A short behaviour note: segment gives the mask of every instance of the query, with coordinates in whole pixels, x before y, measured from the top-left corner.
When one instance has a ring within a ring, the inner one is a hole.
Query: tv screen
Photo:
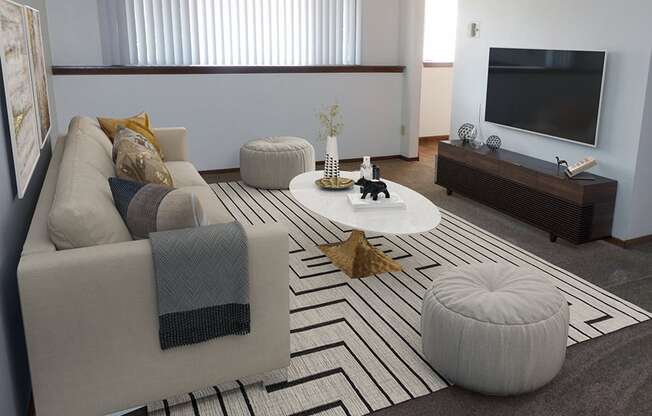
[[[606,52],[495,48],[491,48],[490,52],[485,120],[497,124],[596,147],[605,64]]]

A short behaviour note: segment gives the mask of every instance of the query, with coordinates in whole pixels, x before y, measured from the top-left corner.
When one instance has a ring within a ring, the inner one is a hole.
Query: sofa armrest
[[[166,161],[188,161],[187,140],[187,130],[184,128],[154,128],[153,131],[162,148]]]
[[[93,414],[106,414],[230,381],[271,371],[288,366],[290,346],[288,274],[288,232],[282,225],[266,224],[245,228],[248,243],[251,317],[251,333],[244,336],[228,336],[189,346],[162,351],[158,339],[157,293],[149,240],[143,240],[26,256],[22,258],[18,271],[19,289],[37,414],[41,416],[56,415],[79,416]]]

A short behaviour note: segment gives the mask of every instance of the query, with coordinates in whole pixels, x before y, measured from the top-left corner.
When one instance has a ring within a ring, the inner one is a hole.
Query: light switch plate
[[[478,22],[472,22],[470,25],[470,32],[469,30],[470,37],[475,38],[479,38],[480,36],[480,23]]]

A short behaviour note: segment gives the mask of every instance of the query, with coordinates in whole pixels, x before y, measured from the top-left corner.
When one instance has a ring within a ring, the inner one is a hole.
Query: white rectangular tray
[[[362,193],[349,193],[347,195],[350,205],[355,209],[386,208],[401,209],[405,209],[406,205],[403,199],[398,194],[394,193],[391,194],[389,199],[385,198],[384,194],[380,194],[375,202],[369,194],[366,199],[361,199]]]

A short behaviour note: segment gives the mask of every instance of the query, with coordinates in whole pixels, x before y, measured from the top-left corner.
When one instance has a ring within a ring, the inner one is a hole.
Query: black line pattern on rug
[[[651,314],[514,245],[444,210],[440,226],[429,233],[405,236],[369,235],[373,244],[402,263],[404,270],[352,281],[338,270],[318,248],[318,244],[337,242],[346,239],[350,231],[307,210],[294,199],[289,191],[274,191],[253,189],[239,182],[211,185],[215,194],[234,219],[253,225],[272,222],[286,224],[290,233],[290,288],[292,347],[288,381],[265,388],[260,385],[245,386],[238,381],[229,392],[213,388],[154,404],[148,409],[152,414],[177,416],[187,414],[236,416],[253,414],[306,416],[330,413],[360,415],[446,387],[449,383],[428,365],[421,353],[419,316],[424,293],[442,268],[484,262],[501,262],[536,268],[549,277],[567,298],[572,312],[568,345],[591,339],[650,318]]]

